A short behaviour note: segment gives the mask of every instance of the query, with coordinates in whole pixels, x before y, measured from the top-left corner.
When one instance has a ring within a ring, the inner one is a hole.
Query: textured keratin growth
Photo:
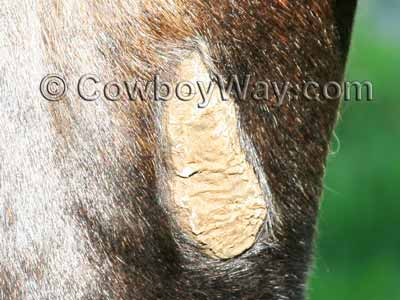
[[[182,61],[177,71],[179,81],[191,81],[197,88],[196,96],[191,101],[182,101],[176,98],[168,101],[164,113],[164,121],[171,157],[172,178],[170,179],[171,199],[170,205],[175,214],[178,223],[184,232],[201,246],[205,253],[215,258],[226,259],[239,255],[248,249],[255,243],[258,233],[266,218],[266,204],[263,191],[260,186],[253,167],[246,159],[245,153],[241,146],[239,138],[238,121],[234,103],[231,99],[223,102],[217,85],[211,95],[209,104],[204,108],[199,108],[197,104],[203,100],[197,84],[202,81],[205,91],[209,87],[210,79],[206,68],[198,54],[194,54]]]

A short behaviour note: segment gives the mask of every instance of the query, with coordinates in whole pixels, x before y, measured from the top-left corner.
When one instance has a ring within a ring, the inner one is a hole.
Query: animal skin
[[[147,81],[158,75],[165,83],[187,78],[180,72],[183,61],[194,57],[208,72],[209,78],[251,75],[250,84],[262,79],[300,85],[309,81],[318,82],[321,86],[331,81],[342,82],[349,45],[356,0],[114,0],[2,0],[0,13],[0,300],[66,299],[165,300],[235,299],[239,300],[300,300],[305,298],[305,288],[310,266],[326,158],[339,107],[339,99],[310,101],[301,96],[276,106],[278,99],[272,95],[267,101],[240,100],[234,93],[229,95],[235,114],[231,129],[242,164],[255,188],[248,193],[253,197],[263,194],[265,203],[257,206],[262,217],[251,230],[242,232],[249,235],[249,242],[231,251],[220,247],[228,222],[224,224],[215,240],[191,234],[188,218],[176,202],[184,190],[176,184],[175,171],[179,162],[172,151],[177,143],[172,137],[180,130],[170,129],[166,116],[177,116],[164,101],[155,101],[151,94],[142,100],[131,101],[126,94],[118,101],[99,100],[83,101],[75,89],[82,74],[96,74],[102,82],[132,80]],[[40,93],[40,81],[48,74],[61,74],[69,88],[59,101],[46,101]],[[226,245],[235,248],[240,241],[240,225]],[[200,198],[206,208],[213,199]],[[231,187],[243,184],[238,175]],[[216,161],[223,165],[226,161],[217,155]],[[219,181],[211,181],[211,185],[218,187]]]

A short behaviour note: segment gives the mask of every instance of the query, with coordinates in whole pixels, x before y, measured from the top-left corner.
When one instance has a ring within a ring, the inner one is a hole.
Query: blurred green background
[[[400,300],[400,103],[399,94],[400,88],[400,0],[365,0],[359,2],[347,72],[346,80],[370,80],[374,86],[374,101],[348,102],[342,104],[341,116],[335,133],[328,162],[324,194],[321,211],[314,270],[309,288],[310,300]]]

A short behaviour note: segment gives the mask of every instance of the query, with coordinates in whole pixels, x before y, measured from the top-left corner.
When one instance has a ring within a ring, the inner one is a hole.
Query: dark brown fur
[[[163,202],[167,194],[162,176],[166,157],[160,135],[162,104],[152,101],[84,102],[71,93],[62,102],[33,105],[38,117],[17,121],[23,126],[32,126],[50,111],[51,122],[44,127],[54,138],[48,162],[37,158],[38,170],[45,170],[52,182],[37,182],[39,213],[14,208],[26,199],[14,174],[25,170],[6,162],[0,172],[2,179],[14,183],[15,195],[1,194],[2,253],[9,256],[0,261],[0,298],[5,300],[28,299],[180,299],[184,300],[207,299],[303,299],[312,248],[325,162],[331,135],[337,116],[339,100],[308,101],[301,97],[278,107],[274,106],[275,99],[266,102],[238,101],[241,128],[250,138],[272,191],[276,214],[271,216],[271,232],[263,232],[255,247],[239,257],[224,261],[215,260],[204,255],[188,242],[171,223]],[[175,67],[184,56],[194,51],[203,54],[200,44],[206,44],[211,57],[205,57],[212,75],[217,72],[227,78],[233,74],[252,74],[252,80],[268,80],[300,84],[312,80],[321,83],[342,80],[356,1],[329,0],[291,1],[282,0],[158,1],[86,1],[81,8],[68,8],[69,14],[65,14],[69,1],[39,0],[37,8],[40,17],[42,43],[47,71],[65,75],[68,82],[76,82],[78,77],[89,71],[106,80],[150,79],[155,74],[161,74],[163,80],[173,80]],[[34,233],[47,232],[40,240],[23,233],[30,242],[23,249],[17,241],[17,222],[28,223]],[[76,238],[65,243],[64,228],[69,228]],[[28,146],[26,159],[34,162],[36,153]],[[63,258],[69,258],[73,264],[65,267]],[[38,142],[32,137],[32,145]]]

